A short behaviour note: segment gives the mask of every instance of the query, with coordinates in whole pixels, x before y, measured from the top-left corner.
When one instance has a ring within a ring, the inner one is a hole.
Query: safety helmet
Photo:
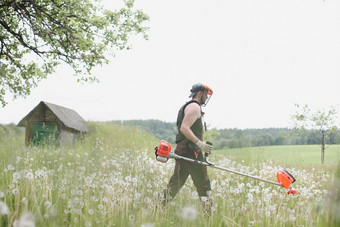
[[[202,102],[202,106],[206,106],[210,99],[212,94],[213,94],[213,93],[212,89],[208,86],[200,83],[197,83],[193,85],[191,91],[190,89],[191,93],[189,97],[189,98],[193,97],[198,93],[196,92],[202,91],[206,91],[207,93],[207,98],[203,104]]]

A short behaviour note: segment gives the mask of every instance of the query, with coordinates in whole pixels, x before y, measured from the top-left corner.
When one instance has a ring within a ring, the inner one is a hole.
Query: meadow
[[[338,226],[340,217],[340,210],[337,178],[340,174],[338,162],[339,146],[331,146],[326,152],[326,164],[321,166],[319,152],[312,147],[264,147],[214,151],[211,160],[217,165],[275,181],[277,170],[288,169],[297,180],[292,186],[300,191],[298,195],[287,195],[284,188],[215,169],[209,169],[214,199],[213,212],[209,215],[205,213],[190,178],[173,201],[165,205],[161,203],[163,190],[173,172],[174,160],[170,160],[166,163],[156,162],[153,148],[160,142],[145,131],[108,123],[91,123],[92,131],[83,142],[71,148],[41,147],[25,147],[23,135],[12,133],[0,134],[0,226],[160,226],[164,227],[169,226]],[[309,156],[315,152],[316,156]]]
[[[321,162],[321,147],[318,145],[287,145],[285,146],[272,146],[256,147],[240,148],[220,150],[214,151],[215,155],[216,154],[222,155],[229,158],[240,161],[241,160],[257,161],[264,160],[271,160],[275,162],[283,163],[289,166],[300,165],[304,165],[309,166],[313,165],[318,166]],[[337,164],[340,160],[340,145],[329,145],[325,151],[325,161],[326,165],[332,165]]]

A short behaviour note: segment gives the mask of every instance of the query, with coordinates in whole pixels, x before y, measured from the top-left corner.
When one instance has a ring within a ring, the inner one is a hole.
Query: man
[[[203,123],[203,113],[200,106],[206,106],[213,92],[208,86],[199,83],[192,86],[190,97],[192,100],[188,102],[180,108],[177,119],[178,133],[176,137],[176,145],[175,153],[182,156],[203,161],[203,153],[211,154],[210,153],[213,147],[203,141],[203,133],[205,126]],[[166,189],[164,191],[165,202],[175,197],[175,196],[184,184],[189,175],[190,175],[197,190],[199,196],[205,206],[210,206],[212,201],[211,196],[211,189],[209,177],[207,171],[207,167],[183,160],[176,160],[174,173],[170,179]]]

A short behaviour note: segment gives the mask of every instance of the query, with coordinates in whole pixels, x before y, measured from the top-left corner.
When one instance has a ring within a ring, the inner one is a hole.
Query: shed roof
[[[38,108],[42,105],[46,106],[51,112],[55,114],[58,119],[67,127],[82,132],[88,132],[89,128],[87,122],[75,111],[71,109],[61,106],[43,101],[41,101],[36,107],[19,122],[18,126],[26,126],[26,121],[35,111]]]

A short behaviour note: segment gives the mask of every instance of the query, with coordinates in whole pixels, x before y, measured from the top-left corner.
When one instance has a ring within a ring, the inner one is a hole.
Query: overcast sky
[[[255,0],[226,1],[222,0],[173,0],[169,1],[157,0],[135,0],[136,8],[141,9],[150,16],[150,29],[148,42],[139,37],[132,39],[132,50],[118,52],[109,65],[96,69],[95,74],[101,80],[99,84],[80,84],[75,82],[72,69],[67,66],[61,65],[52,76],[40,83],[26,99],[9,100],[9,104],[4,108],[0,108],[0,123],[17,123],[42,100],[70,108],[76,110],[85,120],[96,121],[139,119],[157,119],[169,122],[175,122],[178,110],[188,99],[190,87],[195,83],[201,82],[211,87],[215,91],[205,110],[206,114],[205,120],[210,127],[225,128],[249,128],[290,127],[290,117],[295,111],[294,103],[307,104],[314,108],[327,108],[332,105],[340,105],[340,1],[336,0]],[[114,4],[107,0],[103,2],[110,10],[123,5],[117,0]]]

